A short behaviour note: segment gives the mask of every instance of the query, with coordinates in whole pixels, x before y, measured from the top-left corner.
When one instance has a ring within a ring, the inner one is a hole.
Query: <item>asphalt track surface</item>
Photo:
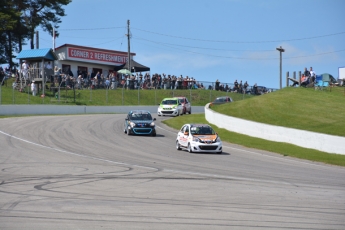
[[[157,136],[128,136],[123,133],[124,114],[107,115],[50,116],[11,118],[0,119],[0,229],[248,229],[345,229],[345,168],[305,161],[225,143],[222,154],[198,154],[175,150],[176,131],[162,124],[161,120],[166,118],[157,117]]]

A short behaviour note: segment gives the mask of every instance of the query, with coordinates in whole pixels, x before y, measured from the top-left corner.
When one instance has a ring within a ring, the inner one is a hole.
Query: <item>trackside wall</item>
[[[228,116],[218,113],[214,111],[209,108],[209,103],[205,107],[205,119],[209,122],[221,128],[223,128],[233,132],[239,133],[250,136],[277,142],[284,142],[289,143],[306,148],[314,149],[325,152],[345,155],[345,138],[343,137],[324,134],[277,126],[271,125],[255,122],[233,117]]]
[[[54,105],[0,105],[0,115],[4,116],[19,115],[52,115],[81,114],[101,114],[112,113],[127,114],[131,110],[147,110],[151,113],[157,113],[158,104],[157,106],[76,106]],[[204,106],[193,106],[193,113],[204,113]]]

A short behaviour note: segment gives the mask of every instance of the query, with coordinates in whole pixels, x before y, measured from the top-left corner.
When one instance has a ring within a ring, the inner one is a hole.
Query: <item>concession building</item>
[[[99,72],[106,76],[111,72],[115,71],[119,69],[127,63],[128,57],[128,53],[119,51],[102,49],[95,48],[70,44],[65,44],[60,46],[55,49],[55,53],[58,59],[55,61],[54,66],[61,68],[62,72],[68,74],[70,69],[75,77],[82,73],[83,75],[88,73],[90,74]],[[134,53],[130,53],[131,61],[136,54]]]

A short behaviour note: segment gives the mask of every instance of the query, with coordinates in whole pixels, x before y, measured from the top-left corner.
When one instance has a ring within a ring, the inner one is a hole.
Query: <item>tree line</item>
[[[40,26],[43,30],[53,36],[53,32],[55,29],[55,37],[59,37],[58,29],[61,22],[61,17],[66,16],[63,7],[69,4],[73,0],[0,0],[0,64],[8,63],[11,69],[18,64],[14,63],[12,59],[16,57],[13,53],[19,53],[24,45],[27,45],[29,41],[31,49],[34,49],[34,36],[36,28]]]

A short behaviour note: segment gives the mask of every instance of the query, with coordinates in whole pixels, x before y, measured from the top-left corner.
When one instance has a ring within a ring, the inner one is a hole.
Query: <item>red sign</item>
[[[127,62],[128,57],[124,55],[108,53],[104,52],[97,51],[93,51],[75,48],[68,48],[68,57],[73,58],[83,59],[96,61],[109,62],[119,64],[123,64]]]

